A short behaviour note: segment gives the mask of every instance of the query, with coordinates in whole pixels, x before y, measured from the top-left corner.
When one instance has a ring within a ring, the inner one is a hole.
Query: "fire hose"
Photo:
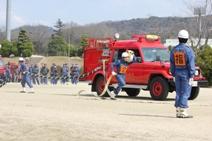
[[[111,98],[112,96],[112,95],[109,89],[108,88],[109,85],[112,79],[113,76],[112,73],[106,81],[106,70],[105,72],[106,68],[106,61],[109,61],[107,60],[102,60],[103,64],[103,73],[105,81],[105,85],[103,91],[100,93],[102,94],[96,95],[93,96],[102,97],[106,94],[108,94]],[[80,90],[77,94],[79,95],[86,90]]]

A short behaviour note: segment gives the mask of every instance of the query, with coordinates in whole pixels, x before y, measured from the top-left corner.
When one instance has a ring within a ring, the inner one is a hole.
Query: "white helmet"
[[[135,55],[134,56],[134,51],[130,50],[125,51],[129,54],[129,62],[133,62],[134,57]]]
[[[130,50],[125,51],[131,55],[134,55],[134,51]]]
[[[189,38],[189,34],[187,30],[180,30],[178,34],[178,38],[188,39]]]
[[[129,57],[129,54],[127,52],[123,52],[122,54],[122,58]]]
[[[21,57],[20,56],[19,61],[24,61],[24,59],[25,58]]]

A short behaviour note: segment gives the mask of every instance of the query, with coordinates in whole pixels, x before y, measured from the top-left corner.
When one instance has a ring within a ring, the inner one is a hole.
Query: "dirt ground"
[[[164,101],[155,101],[151,100],[148,92],[142,91],[141,90],[140,97],[134,98],[128,98],[124,93],[115,101],[109,99],[101,100],[93,95],[90,91],[90,86],[84,83],[81,83],[77,85],[70,85],[45,86],[35,86],[35,94],[23,93],[18,93],[21,89],[20,84],[8,84],[2,88],[0,88],[0,141],[212,141],[212,89],[205,88],[201,90],[199,97],[195,100],[190,102],[190,113],[195,117],[192,119],[179,119],[175,118],[174,98],[175,93],[170,93],[168,100]],[[76,95],[79,90],[85,90],[80,96]]]

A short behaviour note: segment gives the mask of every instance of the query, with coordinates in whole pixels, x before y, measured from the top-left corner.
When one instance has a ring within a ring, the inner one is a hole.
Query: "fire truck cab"
[[[137,58],[137,61],[129,65],[126,75],[126,86],[121,90],[126,92],[129,97],[135,97],[139,94],[141,89],[145,90],[149,90],[151,95],[152,99],[157,100],[165,100],[167,97],[169,92],[175,91],[175,85],[173,81],[173,78],[170,72],[170,65],[169,58],[170,54],[168,48],[163,45],[160,40],[160,37],[156,35],[133,35],[131,39],[125,40],[116,40],[111,38],[103,39],[88,39],[88,46],[84,50],[84,69],[82,74],[80,78],[81,81],[89,81],[89,84],[92,85],[91,90],[100,94],[103,90],[107,79],[111,74],[111,64],[116,60],[121,58],[121,54],[127,50],[132,50]],[[196,83],[192,88],[191,95],[189,99],[192,100],[198,96],[199,92],[200,86],[206,85],[207,81],[205,79],[202,75],[199,67],[196,67],[196,71],[194,79]],[[116,85],[117,81],[116,81],[115,76],[110,83],[109,88],[111,91]]]

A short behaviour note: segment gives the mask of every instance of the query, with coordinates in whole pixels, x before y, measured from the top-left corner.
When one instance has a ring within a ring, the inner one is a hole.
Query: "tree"
[[[10,56],[12,54],[16,56],[18,56],[17,42],[18,41],[13,41],[12,44],[13,44],[11,49],[11,53]]]
[[[64,26],[65,26],[61,20],[62,19],[58,19],[58,22],[57,20],[55,27],[54,25],[55,29],[54,31],[56,35],[61,36],[63,35],[62,30]]]
[[[206,45],[207,45],[211,30],[211,23],[210,16],[212,13],[212,0],[206,0],[202,1],[192,0],[194,1],[187,0],[187,3],[186,3],[188,7],[192,13],[192,14],[196,15],[196,22],[195,20],[192,22],[196,24],[193,26],[191,26],[191,32],[194,37],[193,39],[191,36],[191,44],[194,49],[196,53],[199,50],[196,48],[200,47],[204,47]],[[201,43],[201,40],[204,38],[205,38],[205,42],[203,46]]]
[[[75,28],[79,26],[75,23],[74,22],[70,22],[70,23],[65,24],[62,31],[63,32],[63,36],[67,43],[71,43],[75,40],[74,37],[76,33],[74,31]]]
[[[198,52],[197,60],[197,64],[199,65],[203,72],[203,74],[207,79],[208,80],[210,85],[212,85],[212,48],[209,46],[207,45],[203,47],[203,49]]]
[[[16,42],[12,42],[5,40],[4,40],[0,43],[2,46],[2,48],[0,50],[0,54],[5,57],[8,57],[12,54],[16,56],[18,54],[17,51],[17,47],[15,43]]]
[[[67,57],[68,50],[68,46],[64,39],[62,38],[64,37],[52,35],[51,39],[48,45],[48,55],[55,56],[66,55]]]
[[[17,45],[18,53],[19,56],[28,57],[30,57],[32,55],[33,49],[33,44],[32,42],[27,35],[27,32],[25,30],[21,29],[19,33]]]
[[[70,55],[68,56],[82,56],[83,51],[82,48],[82,47],[75,45],[71,45],[70,49],[69,53],[70,51]]]
[[[85,34],[84,33],[81,37],[80,42],[80,46],[83,48],[87,46],[88,46],[88,36]]]
[[[5,40],[0,43],[2,46],[2,48],[0,50],[0,54],[4,57],[9,57],[9,56],[11,53],[12,45],[13,47],[12,43],[6,40]]]
[[[54,31],[50,28],[46,26],[39,25],[35,27],[31,26],[27,26],[25,27],[30,34],[30,39],[31,37],[34,47],[34,53],[37,54],[46,55],[47,53],[48,42],[51,37],[51,36],[53,32]]]

